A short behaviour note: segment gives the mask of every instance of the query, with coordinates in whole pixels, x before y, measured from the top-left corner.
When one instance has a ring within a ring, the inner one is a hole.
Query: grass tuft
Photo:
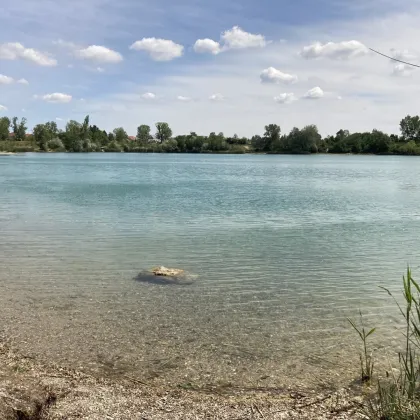
[[[383,288],[395,301],[405,322],[404,333],[405,341],[403,349],[398,354],[398,368],[396,374],[388,375],[388,379],[378,381],[376,392],[367,400],[363,410],[364,416],[370,420],[420,420],[420,359],[419,355],[420,343],[420,288],[417,282],[413,279],[411,270],[408,266],[406,274],[403,278],[403,292],[404,302],[401,306],[388,289]],[[369,371],[371,365],[373,371],[373,363],[371,359],[367,359],[366,344],[367,337],[373,333],[374,329],[366,334],[363,326],[359,329],[350,319],[349,321],[356,330],[364,343],[365,366],[362,362],[362,374]]]
[[[360,354],[361,370],[361,382],[368,382],[372,379],[374,367],[374,363],[372,353],[368,353],[367,338],[375,332],[376,328],[373,328],[368,331],[365,328],[363,321],[363,317],[361,312],[359,309],[360,321],[360,326],[357,326],[355,322],[351,319],[347,318],[349,322],[354,329],[358,334],[362,342],[363,346],[363,353]]]

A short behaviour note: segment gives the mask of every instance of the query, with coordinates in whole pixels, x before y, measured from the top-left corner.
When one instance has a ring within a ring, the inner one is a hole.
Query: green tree
[[[13,117],[12,122],[13,131],[14,135],[14,139],[17,141],[22,141],[26,139],[26,131],[27,129],[26,124],[27,120],[23,117],[19,123],[18,121],[18,117]]]
[[[259,135],[254,135],[251,139],[251,145],[255,151],[260,152],[264,150],[265,146],[265,139],[264,139]]]
[[[285,140],[287,150],[292,153],[317,153],[319,144],[321,148],[324,147],[322,143],[322,139],[319,133],[316,125],[308,125],[301,130],[295,127],[291,131],[288,135]]]
[[[300,145],[301,149],[300,151],[303,152],[318,153],[318,148],[322,141],[322,138],[320,134],[316,125],[306,125],[301,131],[302,137]]]
[[[64,145],[63,145],[62,141],[58,138],[54,138],[50,140],[47,145],[47,148],[54,151],[65,151]]]
[[[120,144],[121,144],[125,143],[128,139],[128,135],[126,131],[122,127],[118,127],[113,130],[115,141]]]
[[[5,141],[9,139],[9,131],[11,122],[9,118],[7,117],[3,117],[1,118],[0,119],[0,141]]]
[[[16,139],[16,135],[18,131],[18,116],[17,118],[16,116],[12,118],[12,129],[14,136],[15,141]]]
[[[234,145],[243,145],[247,143],[247,139],[243,137],[241,138],[236,134],[234,134],[233,137],[230,137],[226,138],[226,142],[229,144]]]
[[[398,149],[398,153],[404,155],[419,155],[420,153],[420,148],[413,139],[410,141],[401,145]]]
[[[389,152],[391,144],[390,137],[386,134],[376,129],[371,132],[369,144],[367,145],[366,150],[369,153],[381,154],[385,154]]]
[[[19,141],[24,141],[26,138],[26,132],[27,128],[26,123],[27,122],[26,118],[21,118],[21,120],[18,126],[17,139]]]
[[[137,129],[136,141],[137,141],[144,144],[150,142],[148,141],[152,138],[151,133],[151,129],[149,125],[140,125]]]
[[[49,136],[51,139],[57,137],[58,133],[58,129],[57,125],[55,121],[51,121],[44,124]]]
[[[34,127],[33,131],[33,135],[34,139],[40,150],[44,151],[48,151],[48,145],[51,140],[57,138],[58,130],[56,122],[52,121],[44,124],[38,124]]]
[[[88,114],[85,118],[83,123],[81,127],[81,133],[82,137],[84,137],[88,135],[89,130],[90,126],[89,121],[90,123],[90,118]]]
[[[104,130],[102,130],[101,134],[99,136],[100,142],[98,144],[106,145],[107,144],[109,139],[108,138],[108,133]]]
[[[74,120],[70,120],[66,125],[65,131],[60,137],[66,149],[71,152],[83,152],[82,126],[80,123]]]
[[[108,144],[108,135],[105,130],[101,130],[95,125],[89,127],[89,136],[92,142],[98,146],[98,147],[102,147]]]
[[[350,149],[350,153],[358,154],[362,152],[363,148],[363,136],[359,133],[354,133],[350,135],[345,140]]]
[[[273,152],[278,153],[287,152],[287,136],[285,135],[281,135],[283,136],[279,136],[271,142],[270,149]]]
[[[156,125],[156,137],[161,143],[165,141],[170,139],[172,136],[172,131],[169,126],[168,123],[164,122],[157,122]]]
[[[33,133],[34,139],[40,150],[45,151],[47,150],[47,145],[49,140],[47,131],[45,125],[46,124],[38,124],[33,128]]]
[[[269,151],[272,149],[272,145],[276,143],[279,143],[280,141],[281,127],[276,124],[270,124],[265,126],[265,130],[264,137],[263,137],[265,141],[263,148],[264,151]]]
[[[227,149],[227,140],[224,139],[223,133],[215,134],[217,133],[214,132],[210,133],[207,139],[207,150],[212,151],[222,151]]]
[[[105,149],[106,152],[121,152],[122,150],[121,145],[114,140],[115,141],[110,142]]]
[[[402,119],[400,123],[400,128],[402,139],[406,142],[413,140],[418,142],[420,139],[420,120],[419,116],[412,117],[409,115]]]
[[[178,152],[178,144],[176,140],[174,139],[170,139],[166,141],[165,142],[162,146],[163,151],[170,153]]]
[[[81,126],[80,133],[80,139],[82,143],[82,149],[84,152],[88,152],[92,151],[91,137],[90,124],[89,126],[90,119],[89,115],[86,115],[84,121]]]
[[[187,152],[198,153],[202,151],[203,146],[205,142],[205,138],[203,136],[199,136],[194,132],[190,132],[190,134],[186,136],[185,141],[185,149]]]
[[[340,129],[336,134],[336,138],[335,136],[336,141],[341,141],[349,137],[350,134],[348,130],[346,130]]]
[[[186,136],[184,135],[178,135],[180,136],[176,136],[175,139],[177,142],[179,152],[186,152]]]
[[[334,136],[330,136],[325,139],[326,147],[328,148],[328,152],[333,153],[352,153],[356,154],[361,153],[365,150],[366,144],[369,144],[371,133],[357,133],[349,134],[347,130],[341,130]]]
[[[205,137],[203,136],[196,136],[194,139],[193,152],[198,153],[199,153],[202,151],[204,143],[205,143]]]

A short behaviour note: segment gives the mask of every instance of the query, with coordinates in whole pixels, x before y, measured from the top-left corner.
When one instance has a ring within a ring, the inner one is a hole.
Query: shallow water
[[[416,273],[418,266],[418,238],[420,231],[420,159],[408,157],[348,156],[248,156],[99,154],[30,154],[0,157],[0,321],[17,346],[38,357],[106,375],[134,375],[149,381],[254,384],[276,386],[295,384],[338,383],[357,374],[357,342],[345,318],[363,310],[366,323],[379,328],[373,344],[379,348],[396,346],[399,341],[394,303],[378,288],[379,284],[397,292],[406,263],[410,263]],[[157,265],[182,268],[199,277],[191,285],[172,285],[135,281],[136,274]]]

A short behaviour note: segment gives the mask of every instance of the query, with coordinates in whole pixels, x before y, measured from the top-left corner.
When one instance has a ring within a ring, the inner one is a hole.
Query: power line
[[[411,66],[415,67],[420,68],[420,65],[418,65],[403,61],[392,57],[375,50],[371,48],[368,49],[379,55],[383,56],[392,60],[398,62]]]

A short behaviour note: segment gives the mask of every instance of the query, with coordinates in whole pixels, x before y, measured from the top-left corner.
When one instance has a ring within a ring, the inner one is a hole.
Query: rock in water
[[[158,284],[162,284],[185,285],[192,284],[197,277],[197,276],[180,269],[170,268],[159,266],[161,267],[156,267],[149,271],[143,271],[138,274],[134,279],[138,281]]]
[[[152,269],[153,274],[157,276],[163,276],[176,277],[184,275],[184,270],[173,268],[167,268],[163,266],[159,266],[161,267],[156,267]]]

